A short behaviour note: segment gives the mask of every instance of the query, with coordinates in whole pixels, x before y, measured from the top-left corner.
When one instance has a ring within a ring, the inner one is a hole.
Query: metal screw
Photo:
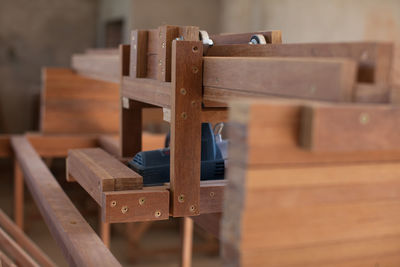
[[[164,42],[162,42],[162,48],[165,48],[166,47],[166,43]]]
[[[210,192],[210,194],[209,194],[212,199],[215,195],[215,193],[214,192]]]
[[[132,36],[132,41],[136,40],[135,39],[135,36]]]
[[[194,205],[191,205],[190,207],[190,211],[192,212],[196,211],[194,210],[196,209]]]
[[[70,221],[70,224],[77,224],[77,222],[75,221]]]
[[[142,196],[139,200],[139,204],[142,205],[145,203],[145,198],[143,197]]]
[[[113,201],[111,201],[110,205],[111,207],[115,207],[117,203],[114,199]]]
[[[197,46],[193,46],[192,49],[193,52],[196,53],[198,52],[198,47]]]
[[[133,48],[134,48],[135,51],[137,48],[136,43]]]
[[[194,101],[191,101],[191,104],[194,108],[196,105],[196,101],[192,100]]]
[[[182,89],[181,87],[180,92],[182,95],[186,95],[186,91],[183,87]]]
[[[187,113],[186,112],[182,112],[181,115],[181,116],[185,121],[187,118]]]
[[[310,89],[310,94],[314,94],[316,91],[316,87],[315,86],[311,86]]]
[[[160,67],[162,64],[162,60],[160,58],[159,63]]]
[[[196,74],[197,72],[198,74],[199,69],[195,66],[192,67],[192,72]]]
[[[128,206],[124,206],[121,208],[121,212],[124,214],[127,213],[128,209]]]
[[[184,201],[184,195],[182,194],[178,196],[178,201],[181,203],[185,202]]]
[[[368,114],[366,113],[362,113],[361,112],[360,117],[359,119],[361,124],[363,125],[368,124],[370,119]]]
[[[156,216],[154,217],[158,217],[157,218],[161,216],[161,212],[160,211],[156,211],[154,215]]]

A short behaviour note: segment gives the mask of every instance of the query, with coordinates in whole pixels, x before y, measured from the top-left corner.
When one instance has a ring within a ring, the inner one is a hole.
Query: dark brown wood
[[[391,80],[392,61],[393,57],[394,49],[393,45],[389,43],[363,42],[355,42],[353,43],[321,43],[299,44],[282,44],[260,45],[216,45],[208,49],[207,56],[245,57],[340,57],[349,58],[355,60],[359,63],[358,78],[358,82],[375,83],[380,83],[389,84]]]
[[[67,165],[67,174],[72,176],[92,197],[100,206],[102,203],[102,196],[103,192],[112,191],[132,190],[142,188],[143,182],[142,177],[115,158],[99,148],[91,148],[87,149],[80,149],[70,150],[68,156],[66,163]]]
[[[142,190],[136,190],[112,192],[104,192],[102,202],[102,214],[103,222],[113,223],[147,221],[158,220],[165,220],[169,218],[169,191],[162,188],[158,189],[149,188],[145,188]]]
[[[313,151],[353,151],[400,150],[400,108],[396,106],[382,105],[345,105],[315,104],[313,105],[308,105],[302,108],[301,127],[300,139],[302,146]]]
[[[137,78],[143,78],[147,76],[147,51],[148,35],[148,31],[140,30],[136,30],[131,32],[130,61],[130,77]]]
[[[159,27],[158,51],[157,53],[158,57],[157,62],[158,66],[157,71],[157,80],[164,82],[171,82],[171,54],[172,42],[175,38],[179,37],[179,26],[164,25]]]
[[[11,147],[8,135],[0,135],[0,157],[10,157],[12,154],[13,153]]]
[[[336,101],[351,101],[353,96],[353,88],[355,84],[357,66],[355,61],[347,59],[297,58],[275,58],[249,57],[245,58],[241,57],[204,57],[203,87],[210,87],[228,89],[236,91],[243,91],[253,93],[262,93],[266,95],[303,98]]]
[[[170,144],[171,152],[171,168],[170,172],[171,182],[171,208],[173,216],[191,216],[199,214],[200,194],[200,172],[201,126],[202,68],[202,43],[193,41],[173,41],[172,69],[171,114],[171,140]]]
[[[223,213],[210,213],[208,214],[202,214],[198,216],[192,217],[194,223],[209,233],[211,233],[214,237],[219,238],[220,236],[220,225],[222,214]]]
[[[20,164],[24,174],[26,183],[31,193],[53,236],[62,249],[65,256],[70,265],[77,266],[121,266],[111,253],[104,245],[97,235],[84,219],[64,192],[26,138],[22,137],[12,137],[11,142],[17,158]]]
[[[17,265],[6,255],[1,251],[0,252],[0,266],[5,267],[17,267]]]
[[[143,103],[133,100],[127,100],[128,106],[122,107],[121,122],[121,146],[121,157],[133,157],[134,155],[142,150],[142,115]]]

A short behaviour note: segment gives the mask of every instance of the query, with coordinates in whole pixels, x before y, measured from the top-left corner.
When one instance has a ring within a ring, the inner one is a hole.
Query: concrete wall
[[[72,53],[81,52],[95,44],[95,27],[97,4],[97,0],[8,0],[0,0],[0,118],[0,132],[21,133],[28,130],[37,129],[38,99],[40,89],[41,66],[69,66]]]
[[[378,40],[400,40],[400,1],[396,0],[223,0],[223,12],[221,16],[221,30],[225,32],[242,32],[269,29],[277,29],[282,30],[284,42],[310,42],[333,41]]]

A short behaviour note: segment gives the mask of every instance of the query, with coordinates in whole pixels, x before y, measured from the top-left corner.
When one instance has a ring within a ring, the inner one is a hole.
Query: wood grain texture
[[[200,175],[201,145],[201,109],[202,87],[202,43],[194,41],[175,41],[173,43],[172,67],[171,110],[171,140],[170,144],[171,162],[170,171],[171,189],[171,207],[173,216],[186,216],[199,214],[200,194]]]
[[[72,176],[92,197],[100,206],[102,203],[102,193],[108,191],[116,191],[140,189],[143,185],[143,178],[118,160],[101,149],[99,148],[91,148],[89,149],[77,149],[69,151],[66,163],[67,165],[67,174]]]
[[[64,192],[26,138],[22,137],[13,137],[11,141],[14,151],[23,171],[28,187],[53,236],[62,250],[69,264],[75,266],[121,266],[111,253],[104,245],[97,235],[84,219]]]
[[[247,45],[250,41],[251,37],[256,34],[260,34],[264,36],[267,42],[267,43],[271,44],[282,43],[282,36],[281,31],[277,30],[275,31],[268,31],[262,32],[264,31],[254,32],[245,33],[231,34],[214,34],[210,35],[210,39],[212,39],[215,46],[216,45],[226,45],[241,44],[245,44]]]
[[[358,81],[368,83],[378,83],[389,84],[392,79],[391,75],[393,64],[393,54],[394,49],[393,44],[389,43],[365,42],[356,42],[352,43],[321,43],[299,44],[282,44],[260,45],[216,45],[208,49],[207,56],[245,57],[243,56],[258,57],[338,57],[349,58],[357,61],[359,65],[358,72]]]
[[[107,82],[86,78],[76,74],[71,69],[44,68],[42,74],[42,80],[43,88],[41,94],[41,120],[40,124],[41,132],[45,134],[69,134],[118,133],[119,128],[118,121],[118,97],[119,99],[118,86],[116,83]]]
[[[8,233],[10,237],[32,257],[40,266],[44,266],[48,267],[57,265],[30,239],[29,239],[21,229],[9,219],[7,215],[0,209],[0,225],[3,230]]]
[[[343,105],[315,104],[302,107],[301,116],[300,142],[302,146],[313,151],[353,151],[400,150],[400,110],[399,106],[381,105]]]
[[[228,180],[222,225],[222,237],[225,263],[237,266],[391,266],[398,266],[400,263],[399,250],[400,229],[399,224],[400,217],[395,214],[400,210],[399,193],[399,162],[394,163],[340,164],[304,167],[276,168],[246,168],[234,163],[228,171]]]
[[[289,58],[237,57],[204,57],[203,87],[214,87],[238,91],[261,93],[266,95],[303,98],[334,101],[351,101],[353,97],[353,90],[356,80],[356,74],[357,66],[355,61],[347,59],[297,58]]]
[[[113,223],[147,221],[158,220],[164,220],[169,218],[169,191],[164,189],[159,189],[145,188],[142,190],[136,190],[112,192],[104,192],[102,200],[102,214],[103,222]]]
[[[130,50],[131,48],[130,57],[130,77],[135,78],[143,78],[147,76],[147,51],[148,35],[148,31],[140,30],[134,30],[131,34],[131,43]]]
[[[395,149],[360,151],[336,151],[335,153],[320,151],[310,151],[303,148],[300,145],[301,107],[310,103],[307,101],[290,101],[276,100],[266,100],[238,101],[232,102],[232,106],[230,110],[229,139],[238,145],[229,148],[230,161],[236,161],[251,166],[291,165],[325,163],[374,162],[393,161],[400,160],[400,151]]]

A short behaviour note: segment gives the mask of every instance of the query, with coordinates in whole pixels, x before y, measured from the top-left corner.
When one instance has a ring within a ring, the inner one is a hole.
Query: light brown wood
[[[353,97],[353,88],[355,84],[357,67],[356,62],[348,59],[294,58],[230,57],[204,57],[203,87],[213,87],[239,91],[262,93],[266,95],[301,98],[335,101],[351,101]]]
[[[170,169],[171,193],[171,208],[173,216],[191,216],[199,214],[200,184],[201,136],[201,104],[202,88],[201,84],[202,80],[202,43],[193,41],[175,41],[173,42],[172,55],[172,72],[171,105],[171,137],[170,141],[171,165]]]
[[[108,223],[102,222],[102,218],[103,217],[99,216],[99,233],[102,240],[104,244],[107,248],[110,248],[111,234],[111,225]],[[101,213],[101,206],[100,208],[100,215]]]
[[[22,230],[24,229],[24,180],[22,172],[19,164],[17,160],[14,160],[14,220],[17,226]]]
[[[301,117],[300,141],[304,148],[314,151],[357,151],[400,150],[400,130],[399,126],[400,122],[400,109],[398,106],[380,105],[344,105],[320,104],[307,105],[302,108]]]
[[[181,266],[184,267],[191,267],[192,265],[192,259],[193,239],[193,220],[189,217],[183,217],[182,220],[182,233],[181,231],[182,239],[182,243],[181,262]]]
[[[81,266],[121,266],[110,252],[104,245],[97,235],[80,214],[61,188],[53,176],[44,164],[27,139],[23,137],[12,137],[12,145],[19,163],[23,171],[26,183],[31,193],[53,236],[62,249],[65,256],[70,265]]]
[[[118,85],[114,83],[91,79],[75,74],[71,69],[44,68],[42,74],[42,80],[43,88],[41,94],[41,119],[40,126],[42,134],[96,134],[100,133],[107,134],[117,134],[119,130],[118,117]]]
[[[228,120],[228,110],[225,108],[203,108],[201,114],[201,121],[204,122],[216,123],[220,122],[224,122]]]
[[[0,266],[3,267],[17,267],[17,265],[6,255],[1,251],[0,252]]]
[[[259,45],[216,45],[208,49],[207,56],[215,56],[238,57],[248,56],[253,57],[338,57],[349,58],[355,60],[359,63],[358,76],[358,81],[368,83],[389,84],[391,81],[391,74],[393,66],[393,60],[394,47],[392,43],[362,42],[347,43],[321,43],[299,44],[281,44]]]
[[[162,188],[159,189],[150,187],[142,190],[135,190],[112,192],[103,192],[102,213],[103,222],[110,223],[133,222],[159,220],[164,220],[169,218],[169,191]]]
[[[101,149],[99,148],[91,148],[87,149],[80,149],[70,150],[68,156],[66,163],[67,165],[67,174],[71,175],[92,197],[100,206],[102,203],[102,193],[108,191],[116,191],[140,189],[143,184],[143,178],[118,160]]]
[[[4,212],[0,209],[0,226],[3,230],[9,234],[12,239],[29,254],[31,255],[33,259],[37,261],[39,265],[48,267],[53,266],[57,266],[37,245],[30,240],[20,228],[12,222]]]
[[[11,255],[18,265],[30,267],[39,267],[40,265],[35,262],[34,259],[23,250],[6,232],[0,227],[0,248],[5,251],[7,252],[7,254]]]

